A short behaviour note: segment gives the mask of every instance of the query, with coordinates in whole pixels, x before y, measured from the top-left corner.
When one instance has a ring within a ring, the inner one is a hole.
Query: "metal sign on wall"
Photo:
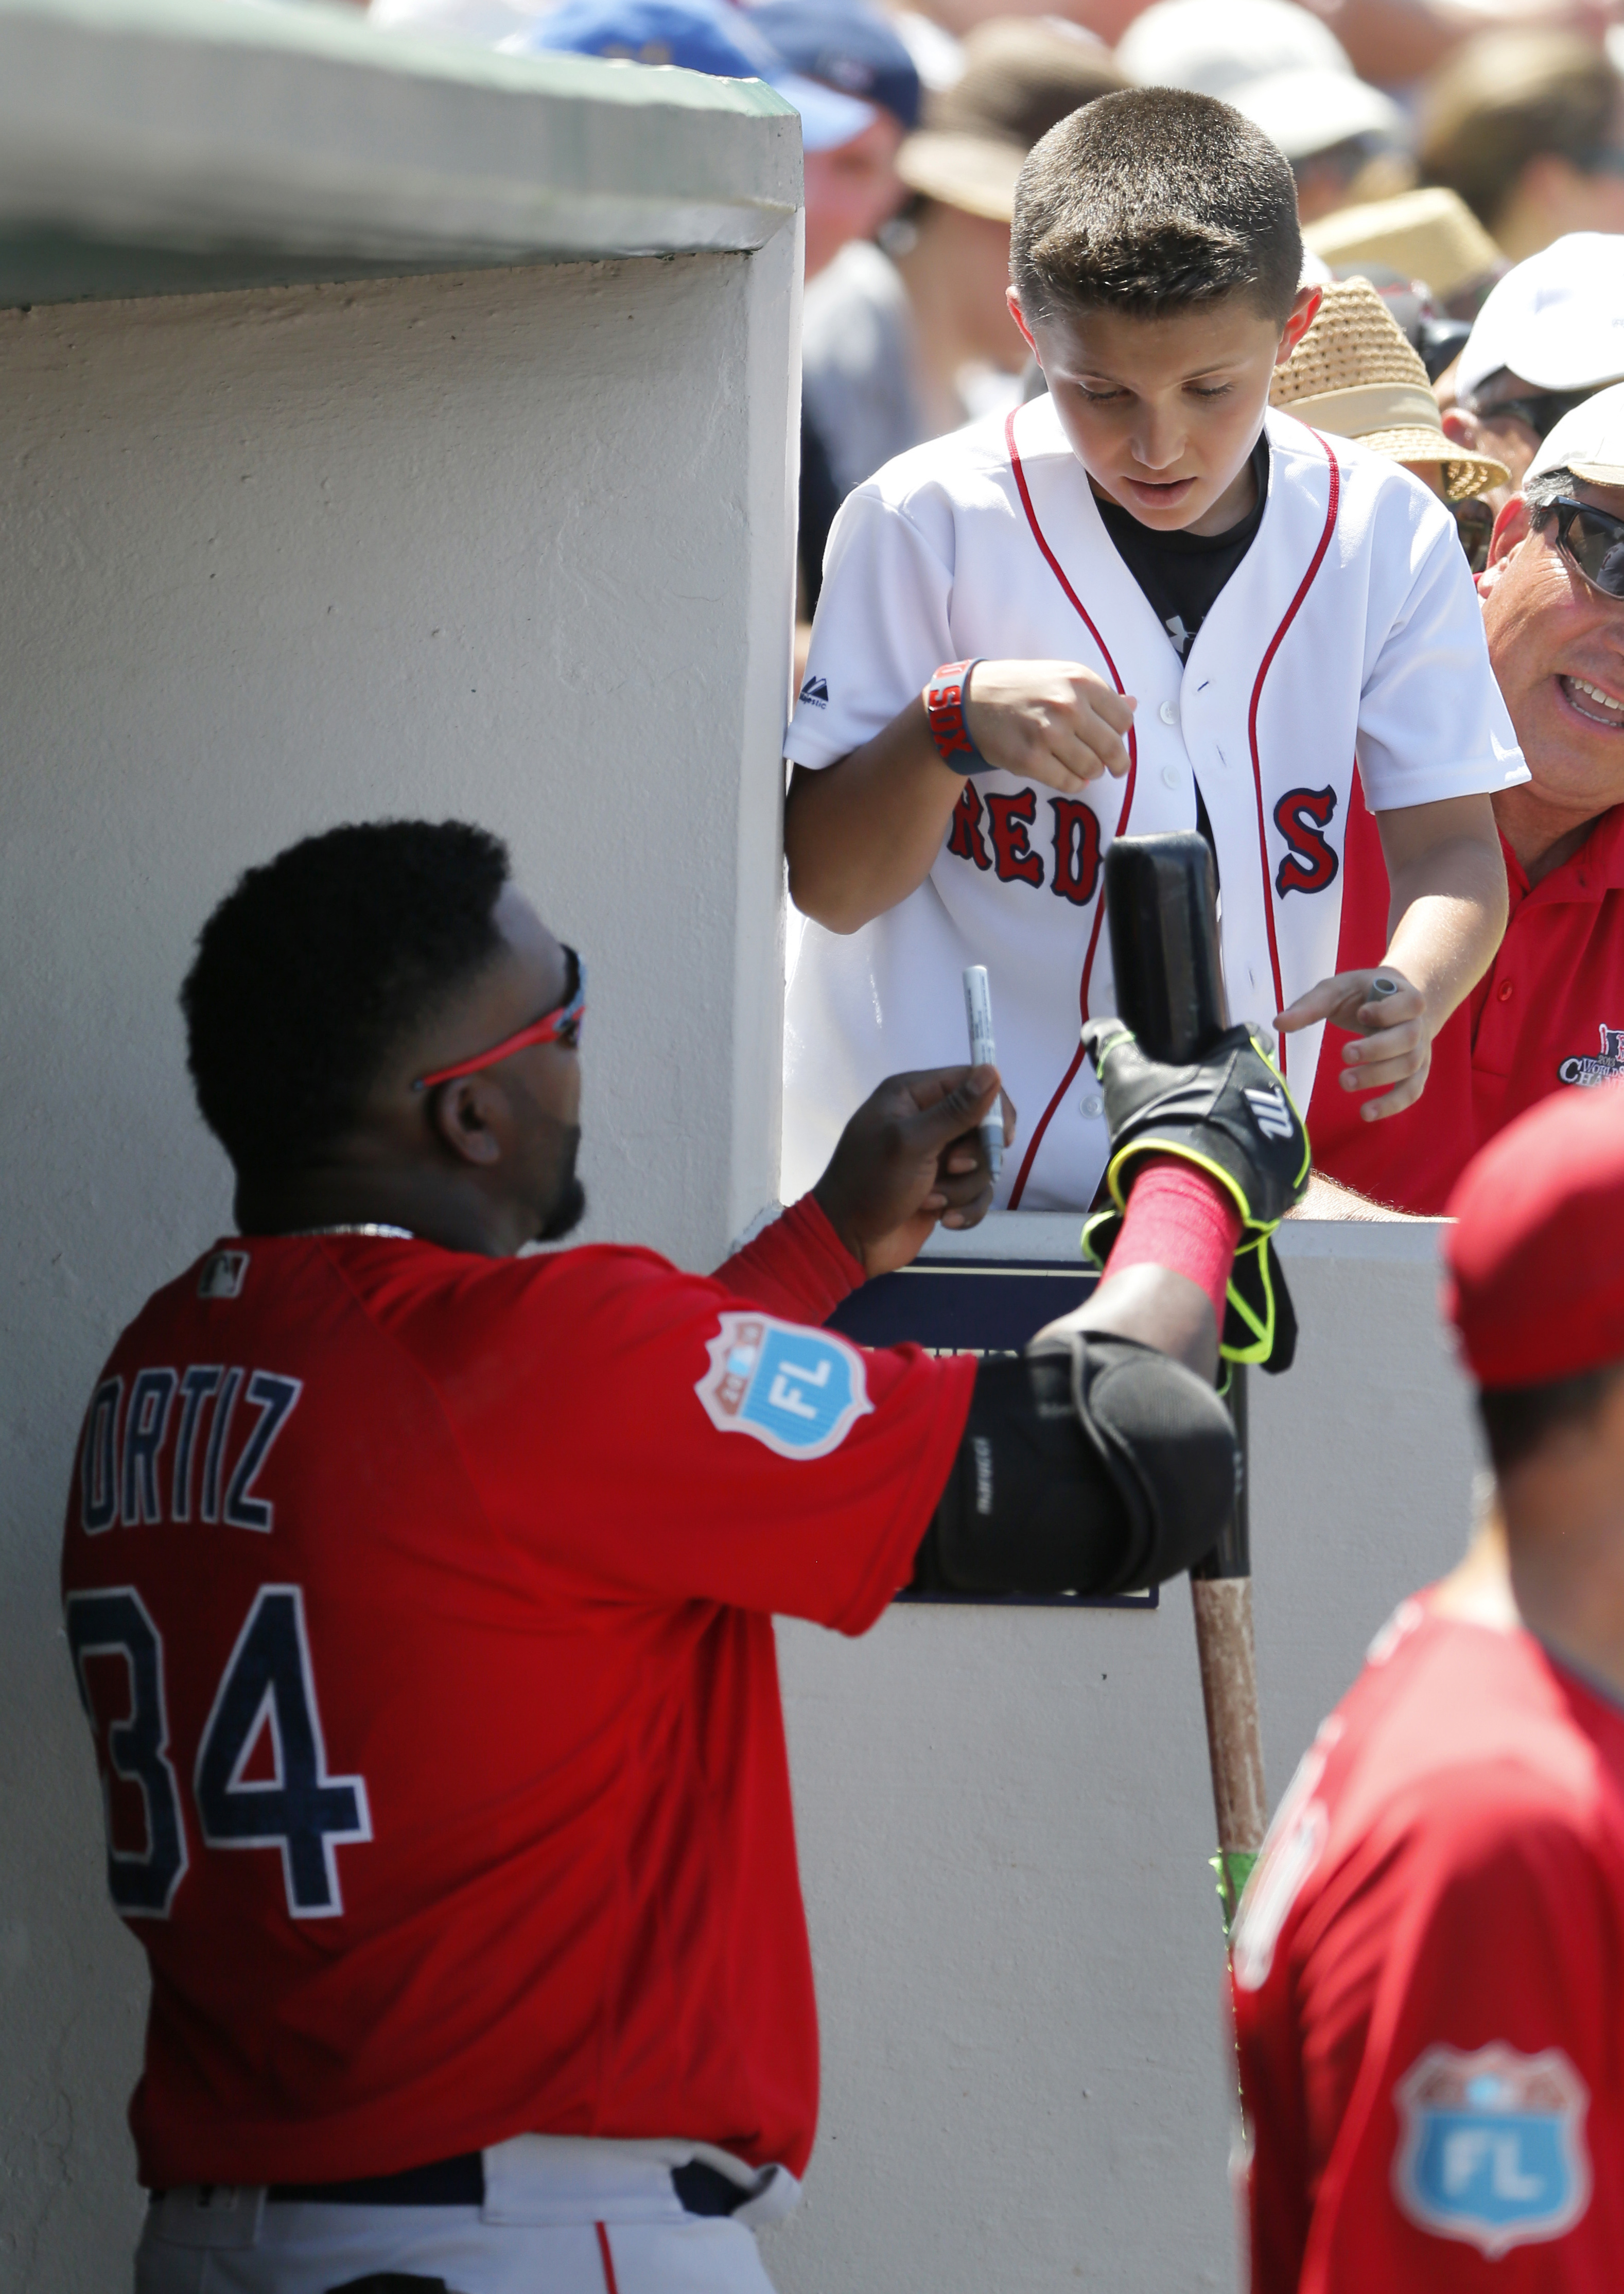
[[[1018,1354],[1038,1329],[1081,1305],[1095,1287],[1096,1275],[1077,1266],[1028,1260],[921,1259],[898,1273],[877,1278],[853,1293],[829,1318],[828,1326],[865,1346],[885,1346],[912,1341],[934,1354]],[[905,1592],[897,1598],[909,1601],[1014,1607],[1153,1609],[1159,1604],[1155,1588],[1147,1592],[1106,1596]]]

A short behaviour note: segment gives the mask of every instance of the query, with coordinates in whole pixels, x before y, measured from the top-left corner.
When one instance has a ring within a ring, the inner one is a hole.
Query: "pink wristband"
[[[1186,1276],[1208,1293],[1220,1335],[1224,1326],[1228,1275],[1242,1231],[1241,1216],[1228,1192],[1198,1167],[1176,1157],[1147,1157],[1134,1175],[1122,1224],[1108,1258],[1106,1273],[1117,1273],[1137,1265],[1152,1264]]]
[[[992,769],[976,746],[969,732],[965,714],[967,683],[979,657],[938,667],[923,690],[929,735],[943,764],[959,775]]]

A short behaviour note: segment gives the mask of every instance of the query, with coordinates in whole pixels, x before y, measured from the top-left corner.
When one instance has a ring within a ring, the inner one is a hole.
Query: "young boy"
[[[809,919],[790,986],[787,1041],[786,1199],[821,1168],[845,1119],[884,1074],[960,1053],[964,964],[990,968],[1000,1066],[1021,1119],[999,1196],[1009,1208],[1086,1208],[1106,1155],[1101,1097],[1079,1046],[1080,1021],[1114,1010],[1099,863],[1114,834],[1202,829],[1220,874],[1222,952],[1233,1017],[1275,1016],[1287,1081],[1306,1107],[1326,1017],[1363,1032],[1345,1055],[1374,1111],[1398,1110],[1421,1092],[1432,1037],[1487,966],[1505,923],[1506,890],[1489,793],[1528,777],[1492,678],[1466,562],[1444,506],[1390,460],[1267,410],[1269,378],[1311,322],[1290,167],[1261,133],[1221,102],[1177,90],[1107,95],[1048,134],[1028,158],[1016,193],[1008,306],[1045,371],[1048,396],[898,458],[848,499],[833,530],[806,675],[785,747],[795,769],[785,824],[792,897]],[[1398,990],[1373,999],[1371,971],[1335,977],[1340,857],[1355,758],[1388,855],[1395,921],[1383,969]]]

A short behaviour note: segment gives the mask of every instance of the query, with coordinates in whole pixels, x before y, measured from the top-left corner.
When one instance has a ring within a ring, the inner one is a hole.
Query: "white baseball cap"
[[[1552,427],[1525,474],[1524,482],[1564,468],[1579,478],[1599,485],[1624,487],[1624,382],[1602,390],[1564,416]]]
[[[1466,402],[1488,378],[1504,368],[1541,391],[1563,392],[1591,387],[1624,377],[1624,235],[1585,232],[1567,235],[1512,268],[1489,293],[1460,355],[1456,386],[1458,397]]]
[[[1301,69],[1337,71],[1351,77],[1351,64],[1340,42],[1321,20],[1294,0],[1156,0],[1130,24],[1116,49],[1116,61],[1130,79],[1141,85],[1180,87],[1228,100],[1245,84],[1277,73]]]
[[[1265,133],[1290,161],[1303,160],[1355,137],[1379,134],[1395,143],[1408,144],[1409,134],[1405,116],[1392,99],[1343,69],[1309,66],[1273,72],[1232,89],[1227,100]]]

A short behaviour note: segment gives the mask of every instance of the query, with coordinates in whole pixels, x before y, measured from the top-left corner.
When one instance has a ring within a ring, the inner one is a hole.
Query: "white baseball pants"
[[[485,2206],[384,2206],[267,2200],[265,2191],[248,2186],[172,2190],[151,2205],[135,2259],[135,2294],[344,2294],[358,2282],[384,2278],[381,2294],[772,2294],[750,2222],[781,2219],[799,2194],[795,2179],[779,2168],[762,2192],[733,2217],[696,2217],[683,2210],[672,2185],[669,2166],[698,2153],[714,2161],[720,2154],[692,2144],[642,2144],[524,2136],[486,2152],[486,2202]],[[420,2290],[399,2281],[426,2280]]]

